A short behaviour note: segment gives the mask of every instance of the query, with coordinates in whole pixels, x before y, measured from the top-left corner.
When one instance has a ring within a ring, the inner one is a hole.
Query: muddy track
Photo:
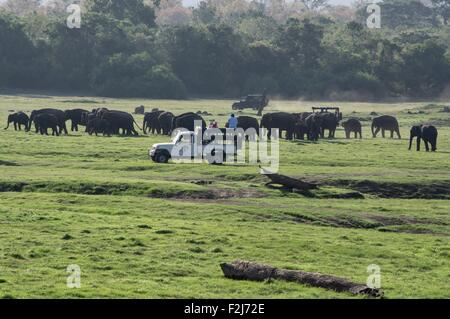
[[[383,182],[370,181],[366,180],[361,181],[340,180],[326,184],[326,185],[349,188],[364,194],[374,195],[381,198],[413,199],[429,199],[450,200],[450,181],[439,181],[421,184],[413,183],[405,183]]]

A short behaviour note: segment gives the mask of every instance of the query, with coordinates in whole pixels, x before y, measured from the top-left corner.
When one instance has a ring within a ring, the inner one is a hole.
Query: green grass
[[[27,298],[223,298],[350,298],[354,296],[302,285],[277,281],[264,283],[227,280],[221,273],[219,263],[241,259],[265,263],[280,267],[333,274],[365,284],[368,264],[378,264],[382,272],[382,287],[386,298],[449,298],[450,250],[449,242],[450,178],[450,114],[438,112],[442,106],[425,103],[372,104],[340,103],[345,115],[369,120],[371,112],[398,115],[404,140],[372,139],[369,132],[370,121],[364,121],[364,140],[345,140],[340,129],[335,140],[317,142],[281,142],[280,173],[317,181],[323,186],[310,197],[267,188],[257,166],[243,165],[210,166],[205,164],[178,164],[158,165],[148,160],[147,151],[154,143],[168,141],[167,137],[93,137],[80,133],[57,137],[48,137],[10,130],[0,132],[0,297]],[[142,104],[149,109],[156,107],[177,113],[202,110],[213,114],[205,119],[217,119],[222,125],[229,114],[231,101],[215,100],[162,101],[56,96],[0,95],[0,123],[5,123],[9,110],[30,110],[44,107],[89,109],[102,106],[129,111]],[[440,136],[437,153],[409,152],[407,139],[409,125],[428,121],[439,126]],[[306,111],[319,102],[273,101],[268,111]],[[72,264],[80,265],[82,288],[73,290],[66,287],[66,267]],[[332,199],[337,196],[361,191],[366,199]],[[355,185],[370,185],[369,190]]]

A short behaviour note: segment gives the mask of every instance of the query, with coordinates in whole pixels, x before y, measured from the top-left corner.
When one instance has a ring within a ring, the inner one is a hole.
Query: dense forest
[[[266,90],[273,96],[315,99],[355,99],[364,100],[397,97],[424,98],[450,96],[450,0],[385,0],[379,4],[381,8],[381,29],[371,29],[366,26],[368,1],[357,1],[351,6],[330,6],[326,0],[275,0],[257,1],[235,0],[206,0],[191,8],[184,7],[180,0],[93,0],[75,1],[82,7],[80,28],[68,28],[66,7],[74,1],[60,0],[9,0],[0,4],[0,88],[51,90],[116,97],[183,98],[191,96],[235,96]]]

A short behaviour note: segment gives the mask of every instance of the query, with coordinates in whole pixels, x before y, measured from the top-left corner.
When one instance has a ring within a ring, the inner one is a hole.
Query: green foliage
[[[145,5],[142,0],[87,0],[86,7],[89,12],[106,15],[118,20],[125,20],[135,24],[143,24],[149,27],[155,26],[155,15],[153,9],[149,6]]]
[[[290,97],[329,98],[333,92],[342,93],[356,92],[372,99],[394,96],[428,97],[440,95],[442,90],[450,84],[448,57],[450,38],[446,15],[448,3],[436,0],[431,8],[416,0],[387,0],[382,3],[382,30],[369,30],[365,24],[367,13],[362,5],[357,12],[355,21],[332,19],[319,13],[324,1],[307,1],[311,9],[307,15],[291,18],[284,7],[279,13],[274,6],[264,9],[255,3],[239,2],[219,5],[213,1],[204,1],[196,8],[192,8],[192,21],[178,26],[168,23],[156,27],[154,8],[158,13],[164,5],[156,1],[152,7],[142,0],[87,0],[83,12],[81,29],[67,29],[64,13],[57,11],[46,15],[19,10],[20,17],[6,13],[0,13],[0,49],[0,87],[55,89],[120,97],[183,98],[194,95],[238,96],[267,90],[270,94]]]
[[[447,25],[449,24],[450,18],[450,2],[447,0],[431,0],[436,12],[442,19],[444,24]]]

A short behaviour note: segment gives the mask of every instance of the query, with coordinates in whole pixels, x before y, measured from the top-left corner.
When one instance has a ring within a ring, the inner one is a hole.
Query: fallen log
[[[267,265],[244,261],[238,260],[231,263],[222,263],[220,266],[226,278],[238,280],[265,281],[265,280],[274,279],[300,283],[316,287],[324,288],[340,292],[348,292],[354,294],[362,294],[374,297],[382,297],[382,290],[371,288],[365,285],[354,283],[345,279],[329,275],[325,275],[318,273],[305,272],[300,270],[292,270],[280,269]]]
[[[273,173],[265,169],[261,168],[262,172],[262,174],[271,180],[270,182],[265,185],[267,186],[271,186],[269,185],[277,184],[281,185],[286,188],[293,189],[295,189],[303,191],[307,191],[318,188],[318,185],[297,179],[282,175]]]

